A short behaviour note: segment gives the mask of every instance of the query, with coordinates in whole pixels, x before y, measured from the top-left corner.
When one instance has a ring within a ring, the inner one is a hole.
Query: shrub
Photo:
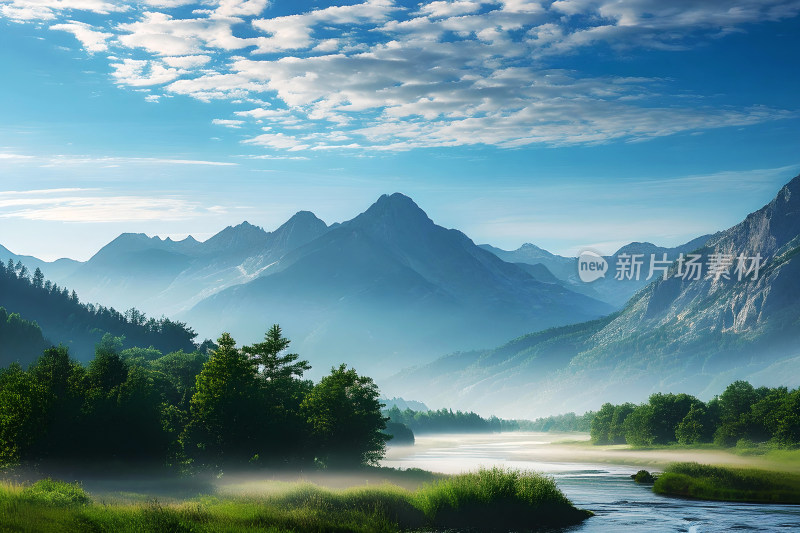
[[[556,485],[552,478],[538,474],[498,468],[492,468],[454,476],[425,486],[416,493],[416,503],[434,527],[455,528],[472,528],[485,530],[498,529],[527,529],[575,524],[590,516],[590,512],[576,509]]]
[[[68,483],[47,478],[38,481],[31,486],[24,489],[21,494],[22,498],[27,500],[44,503],[49,505],[58,506],[85,505],[91,502],[91,498],[88,495],[78,483]]]

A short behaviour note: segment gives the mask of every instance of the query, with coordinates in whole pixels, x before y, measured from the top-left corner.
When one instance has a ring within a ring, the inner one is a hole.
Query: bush
[[[416,504],[425,514],[432,526],[447,528],[471,528],[483,530],[500,529],[529,529],[577,524],[593,513],[577,509],[558,488],[552,478],[539,474],[496,468],[454,476],[425,486],[416,493]]]
[[[695,463],[680,463],[669,466],[656,481],[653,488],[656,493],[710,500],[773,503],[787,503],[796,504],[800,503],[800,475],[753,469],[743,469],[704,465]]]
[[[54,506],[86,505],[92,501],[88,495],[78,483],[68,483],[47,478],[38,481],[31,486],[24,489],[21,494],[21,498],[31,501],[38,502]]]
[[[651,473],[646,470],[640,470],[635,474],[631,475],[631,478],[637,483],[647,484],[654,483],[655,479]]]

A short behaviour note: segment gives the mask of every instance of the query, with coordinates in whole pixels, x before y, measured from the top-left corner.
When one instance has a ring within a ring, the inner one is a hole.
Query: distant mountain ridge
[[[386,392],[409,394],[431,405],[449,404],[526,416],[595,408],[599,402],[641,401],[654,391],[682,391],[708,397],[736,379],[748,379],[758,384],[797,386],[800,380],[800,176],[783,187],[771,202],[732,228],[715,234],[694,250],[707,262],[713,253],[746,258],[760,255],[764,262],[757,279],[738,279],[735,260],[729,266],[728,277],[689,279],[676,275],[680,265],[673,263],[667,280],[657,279],[638,292],[620,312],[592,322],[556,328],[520,337],[496,349],[453,354],[422,367],[404,372],[383,383]],[[635,246],[627,249],[639,251],[647,247]]]
[[[202,330],[217,325],[245,337],[256,335],[268,320],[280,321],[303,354],[323,365],[345,360],[379,372],[399,365],[401,356],[407,363],[424,361],[445,346],[459,347],[487,345],[509,333],[571,322],[578,316],[597,317],[610,311],[608,306],[555,284],[539,282],[523,269],[503,261],[480,248],[461,232],[437,226],[410,198],[400,194],[384,195],[363,213],[284,255],[261,276],[246,284],[231,287],[206,299],[182,317]]]
[[[703,235],[676,247],[663,247],[647,242],[633,242],[625,245],[610,256],[604,256],[611,269],[606,276],[591,283],[584,283],[578,277],[577,258],[556,255],[527,242],[516,250],[508,251],[488,245],[481,245],[481,247],[493,253],[505,261],[526,264],[539,268],[538,278],[544,280],[548,278],[547,273],[540,270],[543,266],[564,287],[607,303],[617,309],[622,308],[635,293],[649,283],[648,276],[652,256],[659,260],[666,254],[668,259],[674,260],[682,253],[687,253],[699,249],[712,235]],[[622,254],[639,255],[641,275],[637,278],[620,280],[614,279],[616,273],[614,268]]]

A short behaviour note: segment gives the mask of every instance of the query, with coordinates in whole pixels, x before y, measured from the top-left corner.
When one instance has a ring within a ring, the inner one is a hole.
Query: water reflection
[[[578,526],[564,531],[573,532],[667,532],[671,531],[697,533],[737,531],[800,531],[800,506],[744,504],[687,500],[654,495],[647,486],[635,484],[629,476],[643,466],[639,459],[628,464],[623,460],[615,464],[608,463],[608,458],[585,446],[558,446],[557,440],[576,439],[574,435],[508,433],[487,435],[454,435],[418,436],[416,446],[390,448],[382,465],[403,468],[418,468],[445,473],[457,473],[476,469],[482,466],[503,466],[544,472],[554,477],[562,490],[579,507],[592,510],[597,515]]]

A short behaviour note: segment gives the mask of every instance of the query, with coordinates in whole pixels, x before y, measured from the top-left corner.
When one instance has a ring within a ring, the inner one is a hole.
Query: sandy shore
[[[502,461],[512,463],[556,464],[617,465],[658,470],[671,463],[690,461],[708,464],[758,468],[800,472],[800,461],[779,461],[761,456],[744,456],[723,450],[666,448],[662,449],[632,449],[628,445],[596,446],[589,443],[589,434],[575,433],[504,433],[500,434],[471,434],[419,435],[414,447],[402,446],[389,447],[384,464],[388,466],[401,466],[405,463],[422,466],[426,461],[433,464],[439,456],[444,461],[454,454],[464,455],[474,463]],[[476,451],[472,458],[469,453],[470,448]]]

